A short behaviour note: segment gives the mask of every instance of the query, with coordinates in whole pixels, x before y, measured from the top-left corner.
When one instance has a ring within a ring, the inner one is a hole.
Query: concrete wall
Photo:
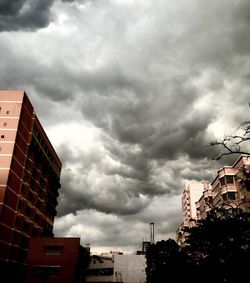
[[[146,265],[146,259],[144,255],[115,255],[114,258],[114,282],[135,283],[145,283],[146,281],[146,275],[145,271]]]

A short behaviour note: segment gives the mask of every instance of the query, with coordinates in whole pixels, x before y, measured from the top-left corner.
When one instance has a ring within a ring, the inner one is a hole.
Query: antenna
[[[154,222],[151,222],[150,225],[150,243],[153,244],[155,243],[154,236]]]

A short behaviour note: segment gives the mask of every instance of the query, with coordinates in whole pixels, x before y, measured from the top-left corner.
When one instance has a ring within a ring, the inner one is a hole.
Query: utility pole
[[[153,244],[155,243],[154,236],[154,222],[151,222],[150,225],[150,243]]]

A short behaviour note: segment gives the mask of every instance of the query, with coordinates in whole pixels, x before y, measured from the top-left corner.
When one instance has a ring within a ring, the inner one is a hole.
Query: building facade
[[[203,183],[203,187],[196,196],[201,195],[198,199],[192,198],[190,194],[192,187],[184,187],[182,201],[183,217],[183,224],[178,229],[176,234],[178,244],[183,245],[188,234],[185,231],[185,227],[189,228],[196,225],[197,220],[205,219],[213,209],[228,209],[233,208],[250,209],[250,156],[241,155],[232,166],[224,166],[217,171],[217,174],[210,184],[206,182]]]
[[[209,190],[204,190],[203,194],[199,200],[196,204],[197,210],[197,216],[198,220],[203,219],[208,215],[210,210],[214,208],[226,208],[237,208],[246,209],[250,207],[250,156],[242,155],[236,161],[232,166],[225,166],[221,168],[217,171],[217,174],[211,183]]]
[[[86,283],[93,283],[91,282],[100,283],[104,282],[109,283],[114,282],[114,257],[111,253],[107,255],[95,255],[91,256],[88,268],[87,267],[86,278]]]
[[[61,238],[39,237],[33,237],[30,239],[27,263],[28,261],[27,283],[39,283],[48,282],[59,283],[63,282],[72,283],[81,283],[85,282],[86,271],[89,261],[90,252],[89,248],[85,248],[80,245],[80,238]]]
[[[124,255],[118,252],[119,253],[110,253],[99,255],[101,256],[95,255],[91,256],[90,263],[87,269],[86,283],[105,283],[117,282],[128,283],[146,283],[146,260],[145,255],[137,255],[139,254],[131,255]]]
[[[197,219],[196,202],[199,200],[203,193],[203,191],[210,187],[208,182],[203,182],[199,183],[197,182],[195,183],[190,183],[184,186],[182,198],[182,203],[183,221],[182,225],[179,227],[176,233],[177,235],[177,241],[180,245],[181,244],[185,241],[187,234],[185,231],[186,227],[190,228],[195,225]]]
[[[29,240],[31,236],[53,236],[53,222],[56,215],[56,211],[58,192],[60,185],[60,174],[62,165],[41,124],[26,93],[22,91],[0,91],[0,232],[0,264],[1,272],[10,275],[16,274],[20,282],[21,274],[26,267],[26,263]],[[16,271],[20,269],[20,274]]]
[[[146,281],[146,260],[145,255],[115,255],[114,258],[114,282],[133,283],[145,283]]]

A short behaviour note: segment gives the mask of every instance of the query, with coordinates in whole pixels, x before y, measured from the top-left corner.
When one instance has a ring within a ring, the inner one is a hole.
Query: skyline
[[[2,1],[0,5],[0,55],[1,89],[20,89],[26,91],[45,129],[63,164],[58,210],[54,228],[55,236],[80,236],[83,243],[91,242],[91,251],[104,252],[110,250],[135,251],[143,239],[149,238],[149,223],[155,222],[155,240],[175,238],[175,231],[182,222],[181,199],[183,185],[189,181],[211,180],[221,165],[232,165],[236,157],[215,161],[211,160],[216,150],[207,146],[210,141],[234,132],[242,121],[249,120],[249,96],[250,82],[249,78],[250,48],[250,3],[246,0],[223,0],[213,3],[195,0],[182,0],[175,3],[169,0],[146,1],[118,0],[83,1],[79,0],[49,0],[43,1],[19,0],[14,2]]]

